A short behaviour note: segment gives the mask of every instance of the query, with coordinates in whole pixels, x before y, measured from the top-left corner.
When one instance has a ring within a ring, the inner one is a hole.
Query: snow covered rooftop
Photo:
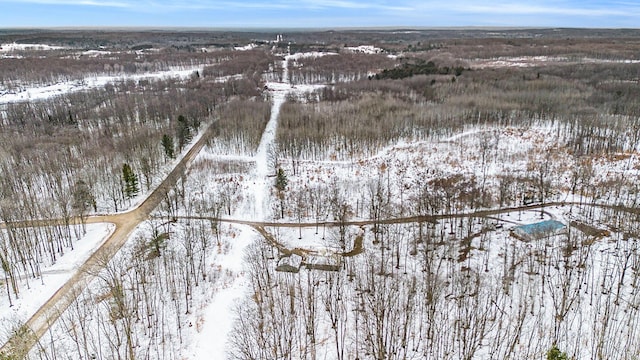
[[[278,262],[276,269],[276,271],[287,272],[299,272],[302,262],[302,257],[295,254],[291,254],[290,256],[282,257]]]
[[[339,271],[341,267],[342,263],[342,256],[335,254],[329,255],[310,255],[306,257],[305,262],[307,269],[321,270],[326,271]]]

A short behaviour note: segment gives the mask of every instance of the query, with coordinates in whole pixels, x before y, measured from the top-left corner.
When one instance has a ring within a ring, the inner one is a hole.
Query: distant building
[[[555,220],[547,220],[541,222],[523,225],[513,228],[511,232],[513,236],[523,240],[528,241],[537,240],[549,236],[555,235],[563,232],[566,227],[563,223]]]
[[[308,270],[309,269],[327,271],[340,271],[342,264],[342,256],[338,254],[331,254],[329,255],[311,255],[307,256],[305,260],[305,264]]]
[[[278,262],[276,269],[276,271],[298,273],[302,263],[302,257],[295,254],[291,254],[290,256],[282,257]]]

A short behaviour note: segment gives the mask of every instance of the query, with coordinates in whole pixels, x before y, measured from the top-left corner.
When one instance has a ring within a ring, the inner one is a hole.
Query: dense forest
[[[640,262],[636,245],[639,220],[640,63],[636,51],[640,34],[631,30],[517,30],[289,32],[278,42],[275,33],[0,31],[0,221],[0,249],[4,306],[10,309],[47,278],[47,269],[74,250],[91,222],[111,215],[133,227],[119,248],[97,250],[81,287],[73,290],[42,334],[26,325],[26,319],[4,326],[2,358],[164,359],[188,358],[212,321],[207,310],[230,288],[242,289],[227,312],[233,319],[223,344],[228,359],[308,359],[519,358],[630,359],[638,355],[637,317],[640,301],[636,293]],[[561,224],[562,229],[522,235],[521,227],[547,221]],[[63,89],[47,97],[33,91],[52,86]],[[135,212],[157,197],[153,210]],[[45,49],[24,44],[47,44]]]

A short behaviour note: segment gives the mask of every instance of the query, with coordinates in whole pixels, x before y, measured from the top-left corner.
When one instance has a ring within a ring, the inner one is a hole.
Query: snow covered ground
[[[106,75],[87,77],[81,80],[73,81],[67,81],[49,85],[30,87],[25,87],[18,90],[4,90],[0,88],[0,105],[10,103],[27,101],[42,100],[67,93],[102,87],[110,83],[128,80],[159,79],[176,78],[185,79],[192,75],[197,71],[202,72],[204,66],[192,66],[187,68],[181,67],[170,70],[129,75],[106,76]]]
[[[400,179],[402,185],[453,174],[481,175],[479,151],[485,141],[490,140],[486,173],[494,176],[504,170],[515,173],[526,171],[528,161],[534,161],[523,154],[535,153],[554,145],[554,128],[542,125],[528,129],[505,129],[473,128],[437,142],[399,143],[383,149],[376,156],[350,161],[302,161],[299,176],[289,173],[290,189],[297,189],[335,182],[348,197],[348,202],[367,201],[371,181],[390,174],[392,192],[398,190],[395,180]],[[264,241],[256,231],[244,225],[222,224],[224,244],[212,258],[210,267],[215,274],[210,285],[202,285],[202,293],[194,297],[193,312],[182,319],[190,325],[183,330],[185,340],[181,345],[180,356],[189,359],[228,359],[228,340],[234,337],[233,328],[237,305],[251,295],[244,256],[247,247],[256,242]],[[547,249],[554,254],[561,254],[564,246],[557,236],[546,239],[537,244],[528,244],[510,237],[509,230],[518,225],[541,221],[540,210],[507,212],[493,216],[487,221],[501,227],[490,233],[490,239],[481,235],[472,238],[466,261],[458,262],[458,238],[446,233],[446,237],[453,245],[442,251],[448,273],[455,278],[467,273],[485,274],[484,268],[491,264],[482,281],[503,277],[501,265],[514,256],[520,265],[529,249]],[[239,160],[253,165],[240,175],[210,173],[211,177],[233,178],[240,183],[238,201],[230,218],[252,220],[269,220],[273,217],[272,198],[273,169],[269,161],[269,148],[273,145],[279,107],[289,91],[301,91],[286,84],[270,84],[274,109],[255,157],[228,157],[202,153],[195,162],[215,160]],[[481,299],[500,299],[499,308],[524,304],[534,306],[533,315],[526,318],[521,333],[535,340],[535,346],[530,350],[519,345],[514,348],[517,354],[541,355],[550,345],[546,337],[535,335],[547,333],[554,322],[552,309],[557,306],[551,296],[530,303],[527,297],[535,295],[516,283],[509,285],[510,297],[491,293],[481,294]],[[336,228],[325,231],[309,227],[302,230],[271,228],[267,229],[288,248],[300,248],[321,253],[329,248],[338,251]],[[598,264],[608,264],[616,250],[611,240],[594,243],[590,250],[591,277],[599,279]],[[508,350],[499,344],[504,334],[492,327],[484,336],[484,342],[497,348],[479,346],[474,358],[490,358],[494,353],[505,354]],[[365,256],[354,258],[354,264],[361,264],[366,257],[379,252],[373,241],[373,232],[370,225],[362,228],[352,227],[347,231],[350,238],[362,231],[365,235]],[[514,275],[518,281],[540,292],[546,291],[553,296],[560,296],[560,286],[551,288],[527,274],[523,266]],[[188,192],[201,195],[218,193],[215,182],[198,172],[191,175],[195,182]],[[575,218],[570,206],[545,208],[542,219],[556,219],[567,224]],[[451,298],[449,302],[441,300],[445,307],[438,322],[455,324],[455,313],[460,310]],[[415,224],[393,225],[392,231],[402,239],[409,239]],[[599,166],[596,161],[595,174],[604,177],[617,166]],[[509,313],[501,321],[501,326],[513,326],[517,314]],[[623,157],[618,165],[632,168],[636,158]],[[419,260],[404,260],[403,265],[408,269],[419,268]],[[503,154],[525,160],[511,161],[504,167],[495,164],[504,163]],[[447,230],[459,227],[443,221],[436,228]],[[366,210],[354,210],[354,218],[368,218]],[[459,289],[450,284],[444,289],[454,295]],[[598,314],[585,309],[584,315],[595,320]],[[473,223],[473,232],[483,233],[482,225]],[[407,189],[404,196],[417,196],[416,189]],[[285,221],[296,222],[296,216],[287,213]],[[318,348],[328,349],[332,344],[329,339]],[[556,185],[569,180],[560,177],[553,179]],[[317,338],[330,339],[328,329]],[[592,350],[584,350],[578,354],[588,358]],[[563,274],[550,269],[553,278]],[[410,245],[402,243],[400,253]],[[563,336],[563,346],[571,343]],[[305,269],[299,276],[310,276]],[[174,228],[175,234],[187,230]],[[532,264],[531,268],[540,269],[540,265]],[[576,309],[572,308],[569,315],[574,316]],[[557,156],[558,162],[568,160]],[[585,326],[580,331],[592,331]],[[578,335],[568,330],[568,334]]]
[[[256,233],[245,227],[241,227],[237,230],[241,233],[233,242],[230,252],[221,259],[218,264],[225,274],[229,274],[228,281],[224,281],[224,286],[215,293],[203,313],[201,327],[194,339],[194,346],[189,351],[192,360],[207,359],[226,359],[226,344],[231,333],[235,316],[234,307],[240,299],[244,297],[247,291],[247,281],[244,276],[243,262],[246,248],[249,244],[256,240]],[[255,166],[247,182],[251,184],[249,193],[245,197],[244,203],[235,215],[242,217],[249,217],[258,221],[265,220],[265,215],[268,211],[269,175],[274,172],[269,166],[269,149],[273,148],[280,109],[285,100],[286,92],[290,88],[288,84],[268,83],[267,86],[271,89],[272,103],[271,117],[267,124],[260,142],[254,161]],[[286,79],[287,60],[283,60],[283,68],[285,73],[283,78]]]
[[[0,53],[4,53],[18,51],[27,51],[25,50],[34,51],[44,51],[59,50],[64,49],[64,47],[54,46],[49,45],[45,44],[33,44],[11,43],[6,43],[4,44],[0,44]]]
[[[224,278],[218,281],[219,286],[214,289],[211,299],[206,299],[209,303],[204,304],[199,317],[198,327],[193,335],[192,344],[183,351],[187,359],[198,360],[221,359],[227,358],[227,342],[232,334],[233,324],[236,314],[235,310],[237,303],[247,295],[248,283],[245,277],[244,266],[245,248],[257,239],[255,232],[246,227],[237,227],[239,234],[233,241],[229,253],[218,257],[217,263],[220,269],[224,269]]]
[[[370,45],[359,45],[361,46],[350,47],[346,47],[345,49],[352,52],[356,53],[371,54],[376,54],[385,53],[384,49]]]
[[[600,64],[607,63],[630,64],[635,64],[640,63],[640,60],[636,59],[625,59],[621,60],[589,58],[572,58],[561,56],[521,56],[517,57],[500,57],[492,59],[475,59],[469,60],[472,65],[472,68],[480,68],[478,69],[489,68],[518,67],[532,67],[546,64],[569,63]]]
[[[473,128],[440,141],[406,142],[391,144],[372,157],[342,161],[318,161],[302,160],[297,175],[288,169],[292,165],[286,158],[281,161],[289,177],[289,192],[334,184],[350,206],[350,219],[370,219],[367,201],[371,200],[377,181],[390,192],[391,216],[410,215],[412,209],[402,209],[404,200],[420,197],[420,185],[432,180],[458,175],[468,178],[487,178],[487,186],[495,186],[496,177],[505,173],[523,176],[535,170],[531,167],[542,160],[541,155],[556,150],[555,127],[542,123],[527,129],[513,128]],[[194,297],[193,310],[181,318],[181,309],[167,311],[168,316],[176,316],[184,326],[185,339],[174,358],[198,360],[227,358],[237,306],[242,300],[251,297],[244,254],[250,245],[264,240],[258,232],[248,226],[222,223],[222,243],[216,246],[207,266],[208,281]],[[274,147],[280,108],[289,95],[299,96],[318,87],[303,85],[294,87],[287,82],[288,60],[321,55],[309,53],[286,56],[283,65],[285,82],[268,82],[267,86],[272,102],[272,111],[255,156],[231,156],[203,153],[193,162],[196,167],[199,161],[238,161],[248,164],[248,169],[236,174],[196,172],[187,188],[187,193],[200,196],[221,196],[219,180],[238,185],[232,193],[233,211],[224,217],[265,222],[274,218],[273,176],[275,172],[270,154]],[[533,248],[552,252],[558,260],[564,245],[556,236],[530,244],[514,239],[508,232],[513,227],[546,219],[556,219],[566,224],[587,215],[571,213],[572,206],[553,206],[540,210],[504,212],[485,219],[492,225],[490,240],[482,234],[484,224],[474,223],[468,226],[480,235],[471,237],[466,261],[456,262],[459,239],[444,230],[454,231],[453,221],[443,221],[432,227],[446,239],[442,259],[448,264],[441,274],[443,279],[470,274],[486,281],[500,279],[508,265],[525,263],[527,251]],[[544,334],[550,331],[556,314],[543,309],[559,308],[551,295],[529,303],[525,298],[539,291],[561,296],[562,284],[554,283],[551,287],[520,268],[513,275],[517,282],[508,284],[511,296],[494,295],[503,302],[490,307],[497,314],[498,305],[504,319],[499,326],[515,327],[514,314],[507,308],[530,304],[532,315],[524,320],[522,333],[537,341],[536,348],[530,351],[514,340],[516,354],[541,355],[549,344]],[[86,249],[78,245],[73,261],[66,255],[55,265],[45,270],[46,292],[39,293],[40,303],[21,300],[2,322],[22,321],[58,288],[72,272],[107,236],[111,228],[96,224]],[[287,248],[299,248],[316,252],[339,251],[336,229],[308,227],[301,230],[274,227],[266,229]],[[638,155],[630,154],[617,160],[601,159],[593,162],[593,180],[604,181],[614,174],[629,174],[629,169],[640,169]],[[592,284],[600,279],[600,266],[606,267],[610,257],[616,257],[616,238],[610,237],[588,248]],[[570,168],[575,165],[569,156],[558,151],[553,158],[554,175],[549,178],[555,189],[570,189]],[[474,358],[488,358],[508,351],[499,338],[503,334],[493,326],[483,335]],[[447,298],[440,315],[444,324],[456,325],[465,319],[452,320],[454,312],[461,310],[454,302],[479,295],[462,294],[457,298],[453,280],[442,281]],[[402,263],[406,269],[416,269],[422,265],[419,258],[406,259],[408,241],[416,224],[400,224],[393,227],[402,240],[397,251],[406,253]],[[364,236],[367,255],[378,253],[371,225],[348,228],[348,237]],[[51,96],[57,91],[74,91],[75,87],[67,84],[58,90],[34,89],[26,94],[28,99]],[[574,322],[557,325],[567,327],[576,323],[579,315],[593,320],[598,318],[595,307],[587,308],[586,312],[576,315],[576,307],[569,309]],[[177,249],[190,224],[180,223],[167,232],[176,237]],[[139,76],[190,76],[198,68],[172,72],[148,74]],[[561,273],[561,269],[532,263],[531,268],[548,270],[551,277]],[[132,237],[148,239],[153,236],[149,229],[140,228]],[[563,332],[577,338],[589,331],[586,327],[577,331],[567,330]],[[110,78],[77,86],[99,86],[118,79]],[[554,193],[551,200],[575,199],[564,192]],[[329,330],[325,329],[320,346],[330,347]],[[287,212],[283,221],[295,222],[299,220],[293,212]],[[577,354],[593,358],[592,348]],[[561,337],[564,345],[580,341]],[[174,333],[167,333],[169,341],[177,341]],[[303,221],[311,221],[314,216],[305,213]],[[493,294],[479,294],[484,299],[492,299]],[[65,327],[59,326],[53,332],[63,332]],[[481,346],[490,342],[496,349]],[[10,102],[2,95],[0,102]],[[360,264],[365,260],[358,258],[354,262]],[[580,259],[570,258],[566,264]],[[331,219],[327,213],[322,220]],[[332,359],[330,354],[321,358]]]
[[[463,132],[439,141],[400,142],[383,149],[375,156],[347,161],[320,161],[302,160],[298,175],[293,176],[288,159],[280,159],[288,175],[292,191],[328,184],[338,184],[340,190],[349,195],[346,202],[353,204],[367,202],[372,181],[382,179],[392,189],[394,206],[399,208],[403,199],[415,199],[419,189],[416,185],[435,179],[461,174],[468,178],[486,176],[492,187],[497,176],[507,173],[519,176],[531,174],[531,165],[543,160],[540,156],[557,148],[556,128],[542,121],[539,125],[528,128],[470,128]],[[202,328],[198,332],[193,350],[188,351],[190,359],[204,359],[215,353],[214,358],[224,358],[225,340],[235,335],[230,332],[235,305],[246,293],[247,279],[236,265],[242,261],[240,249],[255,241],[261,241],[254,231],[240,225],[230,225],[240,234],[232,240],[230,258],[220,259],[222,267],[231,273],[230,280],[207,306],[203,316]],[[313,87],[297,86],[293,88],[287,83],[269,83],[273,104],[272,115],[255,158],[206,154],[201,154],[201,159],[236,160],[244,162],[255,162],[255,168],[243,174],[239,191],[242,204],[229,218],[264,221],[275,215],[273,208],[264,207],[268,203],[273,204],[276,198],[270,197],[273,171],[269,164],[268,150],[273,144],[273,133],[281,101],[287,93],[309,90]],[[510,229],[518,225],[534,223],[543,219],[557,219],[567,224],[574,219],[570,207],[547,207],[541,215],[540,210],[505,212],[488,220],[500,228],[491,234],[496,239],[490,250],[484,249],[484,238],[473,239],[472,262],[478,268],[486,265],[477,259],[490,259],[490,263],[504,263],[504,251],[516,241],[509,233]],[[317,235],[314,226],[300,230],[273,227],[266,229],[288,248],[298,248],[319,252],[331,249],[338,252],[335,229],[326,231],[320,226]],[[571,158],[559,151],[553,158],[554,175],[549,178],[555,188],[568,189],[570,179],[568,170],[574,165]],[[622,172],[639,162],[633,155],[612,163],[609,158],[594,162],[594,177],[605,180],[615,168]],[[549,330],[539,325],[528,325],[525,333],[541,332]],[[376,251],[371,246],[371,230],[367,226],[365,250]],[[369,218],[366,210],[354,210],[354,220]],[[552,200],[579,200],[564,193],[556,193]],[[475,358],[490,357],[487,349],[481,349]],[[297,222],[296,217],[289,212],[282,221]],[[547,349],[546,340],[540,340],[538,352]],[[486,163],[480,166],[483,146],[486,152]],[[362,231],[352,227],[349,231],[352,236]],[[553,323],[546,312],[544,322]],[[400,187],[405,189],[403,195],[398,197]],[[560,244],[553,244],[554,250],[560,249]],[[311,217],[308,213],[304,220],[309,222]],[[550,309],[554,304],[546,303]]]
[[[22,324],[50,298],[66,281],[70,279],[77,270],[89,257],[109,236],[116,227],[112,224],[87,224],[86,233],[81,239],[73,239],[74,245],[74,250],[67,252],[54,263],[42,268],[43,277],[30,280],[30,287],[22,291],[19,298],[13,298],[11,307],[6,297],[0,298],[0,323],[11,326]],[[0,342],[4,343],[6,340],[4,332],[8,330],[6,327],[0,330]],[[6,285],[3,280],[3,287]]]

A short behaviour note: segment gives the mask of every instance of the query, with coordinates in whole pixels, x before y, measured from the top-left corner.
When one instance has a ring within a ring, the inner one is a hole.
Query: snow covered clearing
[[[241,51],[248,51],[256,48],[258,45],[254,43],[253,43],[242,46],[238,46],[234,47],[234,50]]]
[[[86,50],[81,53],[82,56],[97,57],[111,55],[112,53],[111,51],[101,50]]]
[[[202,72],[204,66],[194,66],[190,67],[182,67],[167,71],[152,72],[140,74],[109,76],[104,75],[100,76],[87,77],[81,80],[62,82],[55,84],[40,86],[19,88],[18,90],[4,90],[0,88],[0,105],[10,103],[42,100],[68,93],[86,90],[105,86],[106,84],[125,81],[135,81],[147,79],[163,79],[174,78],[185,79],[191,76],[197,71]]]
[[[615,63],[620,64],[635,64],[640,63],[640,60],[636,59],[622,59],[618,60],[614,59],[602,59],[583,57],[574,58],[562,56],[521,56],[519,57],[501,57],[494,59],[473,59],[469,60],[471,67],[480,69],[487,68],[518,67],[533,67],[542,65],[546,65],[564,63],[595,64]]]
[[[23,51],[46,51],[66,49],[64,47],[54,46],[49,45],[45,44],[31,44],[9,43],[4,44],[0,44],[0,53],[6,52]]]
[[[479,69],[485,68],[498,67],[496,68],[505,67],[531,67],[546,63],[551,63],[566,62],[570,59],[563,57],[534,56],[532,57],[500,57],[496,59],[478,59],[470,60],[472,67],[481,68]]]
[[[328,56],[338,55],[337,53],[329,52],[301,52],[293,54],[285,56],[286,60],[298,60],[304,58],[310,58]]]
[[[357,53],[372,54],[376,54],[385,53],[384,49],[370,45],[359,45],[361,46],[351,47],[346,47],[345,49],[352,52]]]

